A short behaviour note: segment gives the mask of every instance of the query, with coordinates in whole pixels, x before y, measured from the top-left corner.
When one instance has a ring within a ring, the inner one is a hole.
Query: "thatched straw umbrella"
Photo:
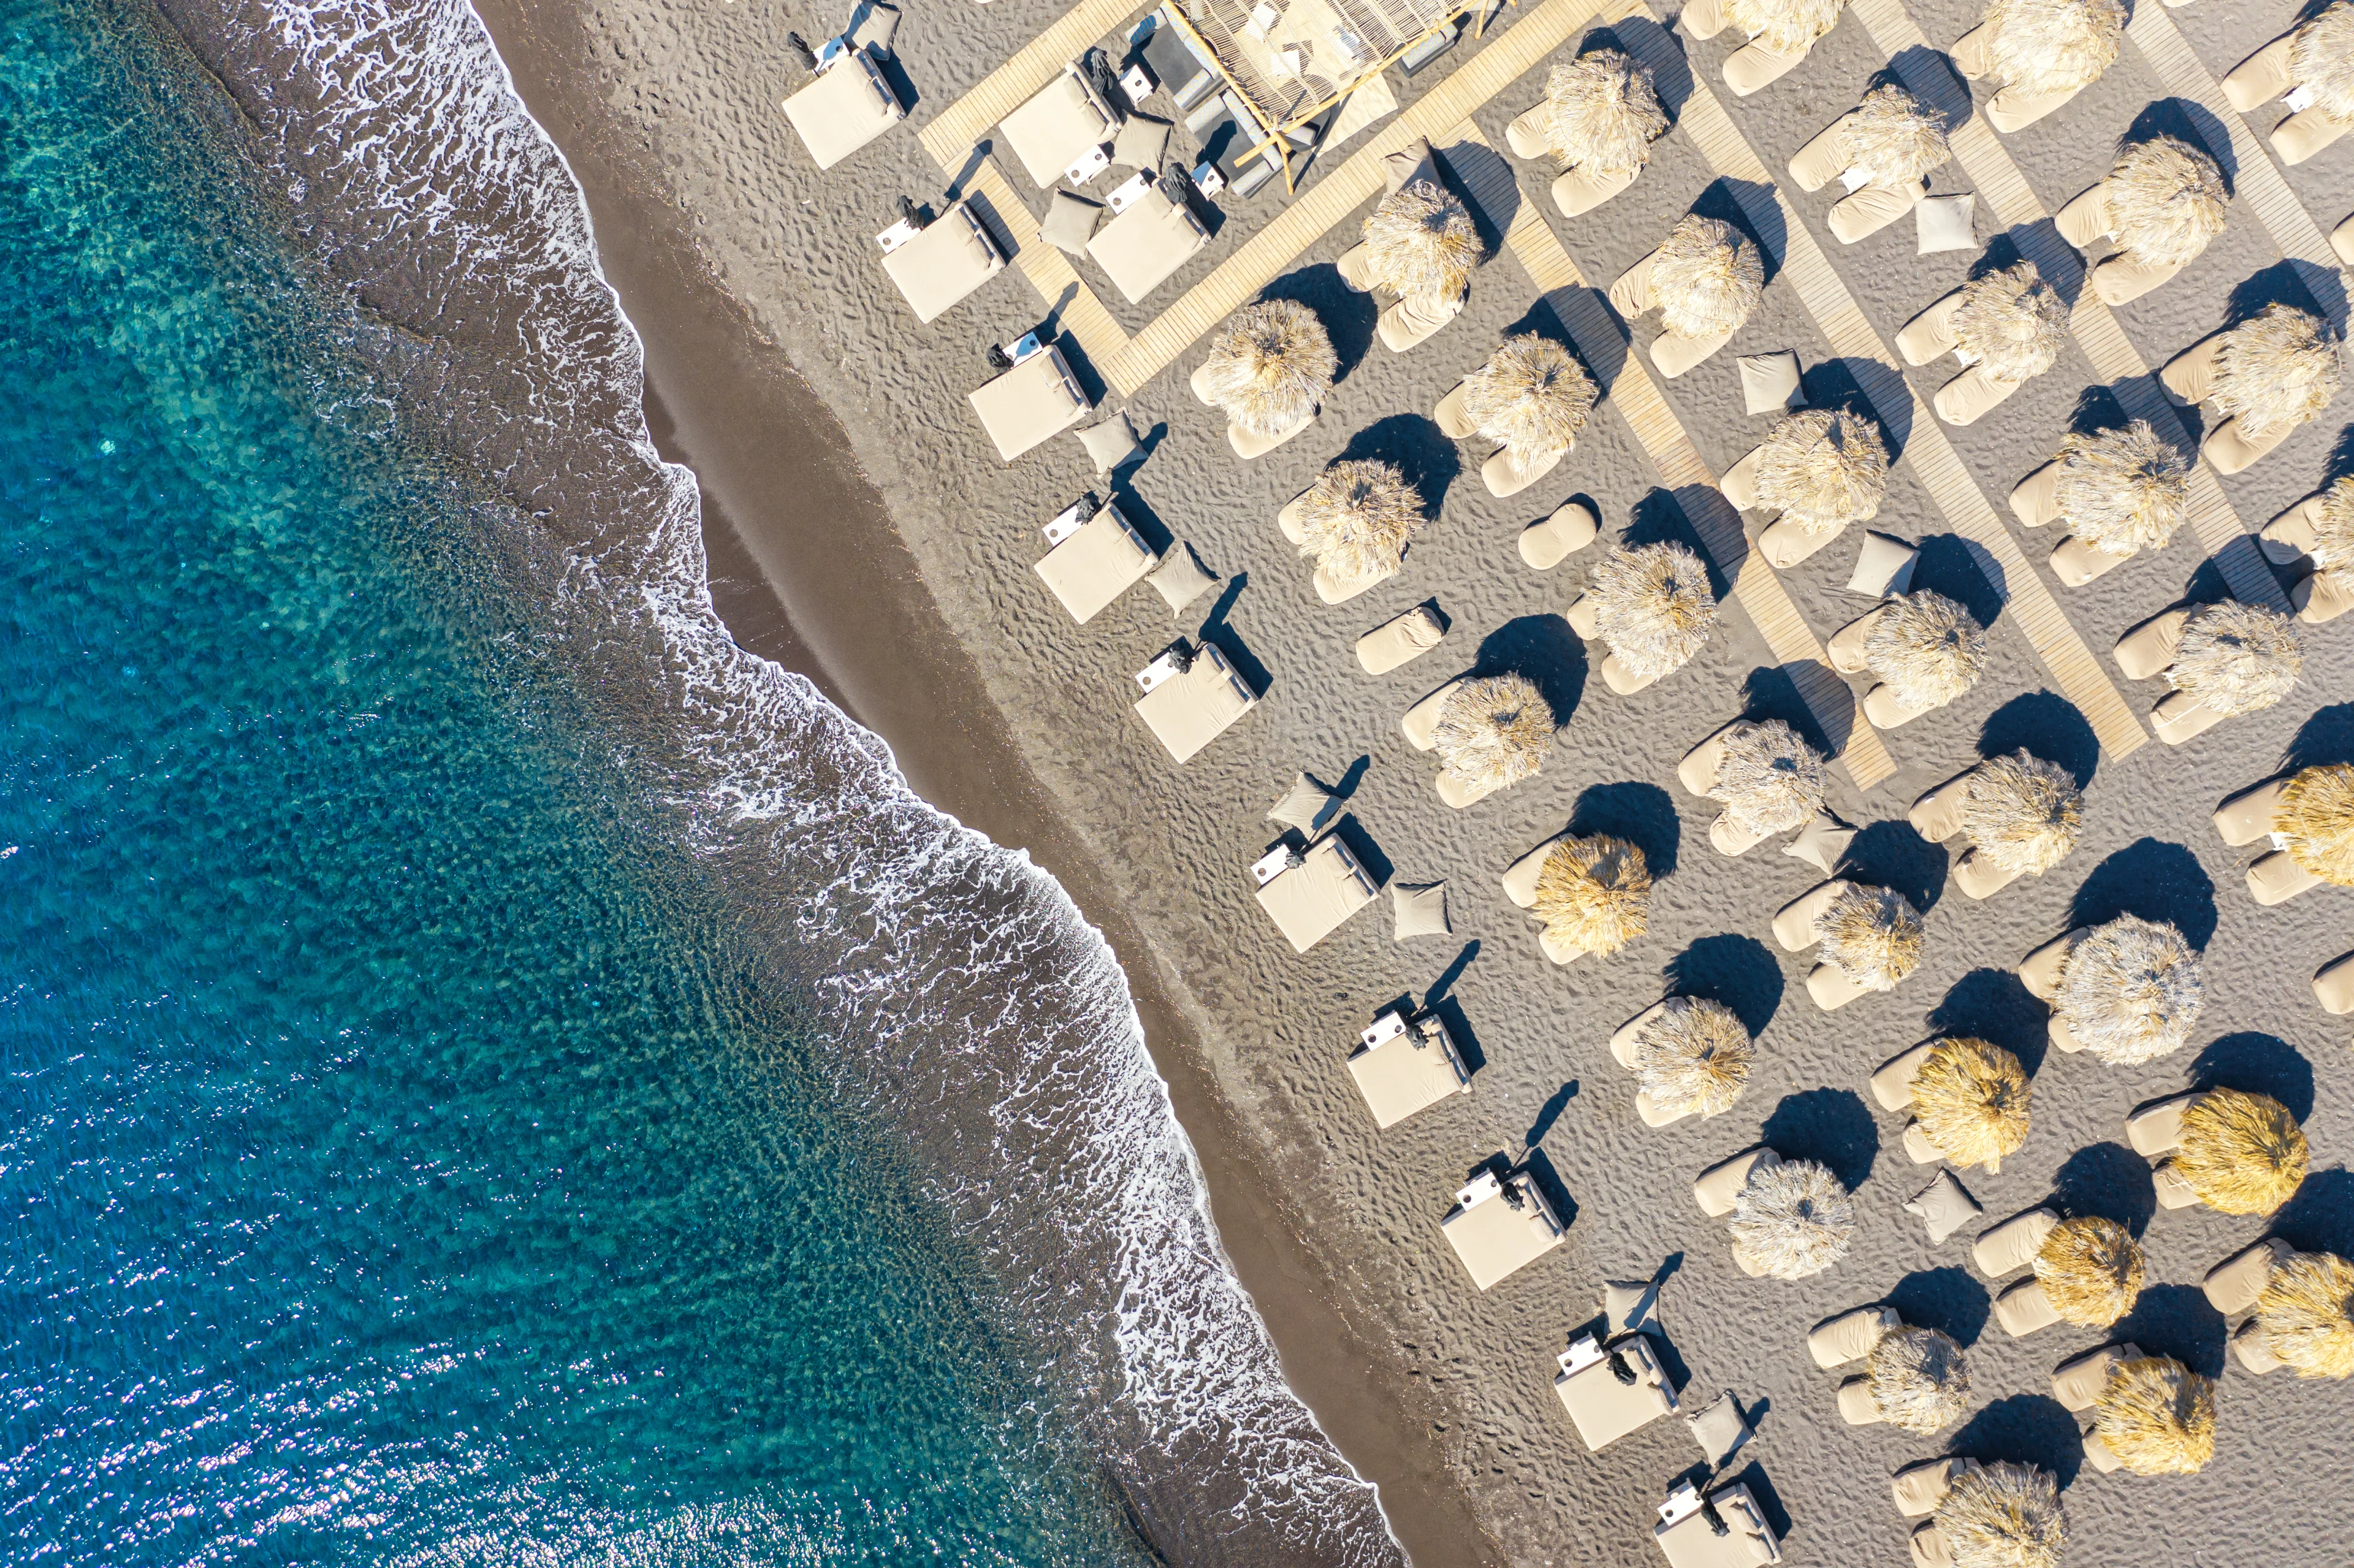
[[[2022,750],[1988,759],[1972,770],[1964,784],[1960,815],[1965,833],[1981,857],[2004,873],[2040,874],[2060,863],[2076,845],[2081,821],[2083,797],[2067,770]]]
[[[2068,951],[2052,1009],[2069,1035],[2105,1064],[2132,1066],[2180,1049],[2203,1004],[2203,977],[2199,956],[2176,926],[2124,915],[2092,929]]]
[[[2256,1331],[2264,1349],[2305,1377],[2347,1378],[2354,1375],[2354,1263],[2330,1253],[2298,1254],[2275,1267],[2255,1307]]]
[[[2340,124],[2354,124],[2354,5],[2337,3],[2308,17],[2296,31],[2291,43],[2290,77],[2296,87],[2312,89],[2316,104],[2329,120]]]
[[[2053,491],[2054,508],[2073,536],[2104,552],[2120,556],[2167,544],[2180,523],[2189,485],[2190,461],[2159,438],[2148,422],[2136,419],[2121,429],[2067,434],[2062,440],[2057,459],[2061,468]]]
[[[1755,488],[1760,503],[1781,510],[1782,520],[1808,534],[1830,532],[1850,523],[1868,521],[1877,514],[1887,483],[1887,453],[1877,427],[1871,421],[1837,409],[1808,409],[1786,417],[1775,426],[1760,447]]]
[[[2216,353],[2211,399],[2223,418],[2237,419],[2240,431],[2252,440],[2298,425],[2316,418],[2338,391],[2342,378],[2341,350],[2327,323],[2316,314],[2276,302],[2226,334]]]
[[[1884,83],[1869,90],[1853,111],[1840,122],[1840,146],[1849,167],[1864,173],[1872,185],[1886,188],[1912,188],[1932,169],[1946,163],[1951,156],[1943,115],[1895,83]]]
[[[1738,1015],[1723,1004],[1711,1000],[1679,997],[1669,999],[1663,1010],[1640,1030],[1632,1052],[1642,1089],[1655,1106],[1670,1114],[1712,1116],[1730,1108],[1746,1083],[1755,1055],[1754,1041]]]
[[[1912,972],[1920,960],[1924,938],[1924,923],[1912,903],[1889,888],[1851,885],[1842,889],[1815,926],[1821,939],[1821,959],[1850,982],[1867,991],[1888,991]]]
[[[1575,168],[1595,176],[1631,175],[1648,164],[1650,143],[1669,129],[1669,120],[1659,102],[1650,70],[1616,49],[1597,48],[1550,69],[1545,90],[1545,143],[1564,168]]]
[[[1555,845],[1541,867],[1532,908],[1555,941],[1587,955],[1606,957],[1646,931],[1652,881],[1641,849],[1627,841],[1605,835],[1565,839]]]
[[[2096,1216],[2078,1216],[2063,1221],[2049,1234],[2032,1262],[2033,1271],[2054,1311],[2065,1321],[2087,1328],[2106,1328],[2122,1319],[2135,1306],[2146,1277],[2147,1263],[2141,1245],[2121,1224]]]
[[[1932,1516],[1950,1552],[1954,1568],[2057,1568],[2067,1542],[2067,1528],[2055,1476],[2035,1466],[1999,1460],[1956,1477]]]
[[[1786,56],[1797,54],[1833,29],[1845,5],[1845,0],[1724,0],[1723,10],[1726,18],[1770,53]]]
[[[2225,225],[2230,196],[2216,162],[2208,154],[2177,138],[2162,135],[2126,147],[2105,184],[2103,197],[2112,238],[2135,262],[2150,267],[2185,264],[2197,257]]]
[[[1537,686],[1524,676],[1510,673],[1468,680],[1446,700],[1432,736],[1445,772],[1464,787],[1485,792],[1506,787],[1537,773],[1556,730],[1554,715]]]
[[[2014,1054],[1984,1040],[1964,1037],[1937,1041],[1914,1079],[1911,1107],[1924,1135],[1952,1163],[1962,1166],[1983,1165],[1989,1172],[1999,1171],[2000,1160],[2021,1147],[2029,1130],[2031,1087],[2023,1068]]]
[[[1988,0],[1983,20],[1995,28],[1988,50],[1989,71],[1995,79],[2027,94],[2039,96],[2083,87],[2097,79],[2116,58],[2127,15],[2120,0]]]
[[[1884,1334],[1867,1356],[1865,1375],[1873,1404],[1882,1420],[1910,1433],[1930,1436],[1958,1420],[1967,1412],[1972,1383],[1963,1348],[1949,1335],[1933,1329],[1907,1326]]]
[[[2052,367],[2067,334],[2069,313],[2059,293],[2041,280],[2033,263],[2023,260],[1966,281],[1952,317],[1952,330],[1959,353],[1976,362],[1991,377],[2011,383],[2022,382]]]
[[[1827,1167],[1814,1160],[1798,1160],[1752,1171],[1746,1184],[1735,1197],[1730,1229],[1734,1254],[1745,1268],[1767,1277],[1787,1280],[1802,1279],[1830,1267],[1847,1254],[1856,1227],[1851,1195]]]
[[[1368,274],[1375,284],[1422,310],[1435,312],[1449,306],[1468,291],[1470,275],[1485,257],[1482,242],[1462,200],[1430,180],[1415,180],[1385,197],[1363,224]]]
[[[1740,725],[1723,736],[1714,780],[1706,793],[1725,805],[1725,815],[1748,832],[1761,836],[1799,827],[1822,810],[1827,784],[1827,760],[1783,720],[1767,720]]]
[[[2340,763],[2305,768],[2291,779],[2275,805],[2273,826],[2294,862],[2307,873],[2337,885],[2354,885],[2354,764]]]
[[[1764,264],[1756,245],[1727,222],[1687,214],[1666,237],[1650,260],[1649,281],[1669,333],[1694,339],[1732,333],[1746,321],[1763,291]]]
[[[2341,571],[2354,565],[2354,474],[2337,479],[2321,493],[2320,504],[2315,509],[2318,515],[2314,517],[2314,543],[2309,554],[2317,572]]]
[[[2142,1356],[2114,1363],[2094,1409],[2094,1432],[2127,1472],[2146,1476],[2196,1474],[2213,1456],[2216,1423],[2215,1383],[2168,1356]]]
[[[1629,673],[1643,677],[1660,677],[1681,667],[1705,644],[1720,612],[1703,565],[1693,552],[1680,544],[1658,543],[1635,548],[1617,547],[1595,567],[1586,591],[1594,598],[1596,632]]]
[[[2295,689],[2302,671],[2301,632],[2294,618],[2264,606],[2227,600],[2202,607],[2186,623],[2174,659],[2164,673],[2168,686],[2191,695],[2203,706],[2228,717],[2275,705]]]
[[[1588,421],[1598,395],[1591,378],[1571,351],[1550,339],[1531,334],[1507,338],[1485,365],[1464,377],[1464,413],[1481,435],[1508,448],[1523,464],[1533,464],[1568,451]]]
[[[2181,1115],[2180,1144],[2173,1157],[2173,1167],[2203,1203],[2223,1213],[2271,1214],[2294,1195],[2307,1172],[2308,1150],[2305,1134],[2286,1107],[2269,1097],[2226,1088],[2205,1091]]]
[[[1300,556],[1316,560],[1321,572],[1341,584],[1355,585],[1395,574],[1401,567],[1405,546],[1425,524],[1423,503],[1417,489],[1393,465],[1374,460],[1344,460],[1326,469],[1296,504]]]
[[[1203,394],[1242,430],[1264,438],[1280,436],[1313,415],[1330,389],[1337,366],[1336,353],[1322,322],[1307,305],[1289,300],[1269,300],[1247,305],[1229,319],[1213,337],[1197,381]]]
[[[1978,681],[1986,659],[1988,633],[1959,603],[1932,590],[1893,595],[1866,633],[1863,658],[1868,670],[1889,686],[1897,698],[1909,707],[1928,708],[1949,703],[1967,692]]]

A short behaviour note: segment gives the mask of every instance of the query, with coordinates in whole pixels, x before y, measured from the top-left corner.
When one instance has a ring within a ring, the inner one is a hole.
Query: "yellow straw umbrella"
[[[1616,952],[1647,929],[1651,881],[1642,850],[1627,841],[1605,835],[1566,839],[1554,846],[1541,867],[1532,907],[1554,938],[1582,953],[1601,956]]]
[[[1965,1037],[1937,1041],[1922,1065],[1913,1085],[1913,1110],[1924,1134],[1951,1162],[1961,1166],[1982,1165],[1989,1171],[1999,1171],[2001,1159],[2022,1146],[2029,1128],[2030,1081],[2015,1054],[1984,1040]]]
[[[2296,1118],[2276,1099],[2225,1087],[2204,1092],[2181,1115],[2180,1144],[2173,1159],[2174,1169],[2204,1203],[2224,1213],[2271,1214],[2292,1197],[2307,1173],[2307,1142]]]
[[[2055,1476],[2035,1466],[1998,1460],[1956,1478],[1933,1516],[1956,1568],[2056,1568],[2067,1542],[2067,1526]]]
[[[2264,1348],[2304,1377],[2344,1379],[2354,1375],[2354,1264],[2331,1253],[2298,1254],[2275,1267],[2255,1307],[2256,1331]]]
[[[2065,1321],[2088,1328],[2107,1328],[2133,1308],[2143,1285],[2147,1267],[2142,1246],[2122,1224],[2098,1216],[2080,1216],[2063,1221],[2048,1234],[2031,1265],[2053,1309]]]
[[[2147,1476],[2196,1473],[2213,1457],[2215,1433],[2215,1383],[2169,1357],[2146,1356],[2115,1362],[2094,1406],[2094,1428],[2101,1441],[2128,1472]]]

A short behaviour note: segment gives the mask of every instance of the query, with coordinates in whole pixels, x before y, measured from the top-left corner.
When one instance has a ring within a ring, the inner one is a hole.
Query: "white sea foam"
[[[503,569],[553,584],[542,632],[603,685],[643,693],[656,741],[615,749],[689,829],[695,853],[732,892],[776,897],[840,1053],[841,1089],[901,1134],[962,1237],[1000,1282],[1007,1324],[1041,1334],[1061,1387],[1162,1550],[1177,1562],[1397,1563],[1373,1499],[1284,1385],[1265,1330],[1219,1249],[1196,1160],[1148,1054],[1126,980],[1108,945],[1050,876],[917,800],[880,741],[827,704],[808,682],[737,649],[711,607],[694,476],[661,461],[643,424],[642,347],[599,270],[584,197],[551,142],[525,111],[480,21],[465,4],[221,0],[221,9],[172,5],[172,17],[260,126],[298,231],[366,313],[406,330],[358,337],[393,381],[403,419],[475,458],[525,513],[557,518],[543,532],[500,539]]]

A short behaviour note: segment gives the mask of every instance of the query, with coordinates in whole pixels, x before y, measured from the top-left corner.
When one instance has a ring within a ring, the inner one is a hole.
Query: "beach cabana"
[[[1007,259],[966,200],[958,202],[913,234],[888,246],[883,259],[884,268],[922,323],[932,322],[1006,268]]]
[[[2307,16],[2232,69],[2221,81],[2224,94],[2233,109],[2245,115],[2284,93],[2291,96],[2292,113],[2274,126],[2269,139],[2284,163],[2296,165],[2334,143],[2354,122],[2354,4],[2338,0]]]
[[[1951,158],[1943,115],[1898,84],[1889,81],[1871,89],[1856,107],[1805,144],[1789,163],[1790,175],[1802,190],[1812,192],[1839,177],[1847,192],[1827,213],[1827,226],[1842,243],[1852,244],[1913,211],[1927,190],[1927,174]]]
[[[1260,701],[1216,645],[1205,642],[1196,648],[1182,640],[1135,677],[1145,694],[1133,706],[1177,763],[1187,761]]]
[[[906,117],[906,111],[877,63],[879,58],[872,46],[860,46],[831,54],[812,80],[783,101],[783,111],[820,169],[830,169],[877,138]]]
[[[1628,187],[1647,165],[1652,143],[1666,132],[1670,124],[1649,69],[1617,49],[1597,47],[1551,68],[1543,101],[1509,123],[1506,141],[1515,154],[1527,159],[1551,158],[1560,170],[1550,189],[1555,204],[1565,217],[1579,217]]]
[[[2067,336],[2069,311],[2061,295],[2041,278],[2033,263],[2023,260],[1971,279],[1909,322],[1897,334],[1896,345],[1908,365],[1925,366],[1950,353],[1967,368],[1944,385],[1931,400],[1941,420],[1954,426],[1968,426],[2005,400],[2026,381],[2052,368]]]
[[[1315,420],[1337,369],[1337,355],[1321,319],[1306,305],[1288,299],[1257,302],[1235,312],[1212,338],[1204,360],[1189,380],[1196,398],[1226,413],[1230,445],[1240,458],[1255,459],[1292,439]]]
[[[1377,898],[1382,887],[1335,833],[1328,832],[1302,851],[1280,844],[1251,867],[1260,904],[1298,952],[1304,953]]]
[[[1739,1482],[1707,1492],[1704,1499],[1693,1483],[1685,1480],[1672,1489],[1659,1509],[1659,1520],[1652,1532],[1670,1568],[1753,1568],[1782,1562],[1777,1539],[1750,1488]]]
[[[1558,1358],[1559,1372],[1554,1381],[1554,1391],[1591,1453],[1678,1409],[1677,1394],[1648,1331],[1621,1334],[1604,1345],[1592,1335],[1581,1336]]]
[[[2293,430],[2318,416],[2335,396],[2343,376],[2342,344],[2329,323],[2313,313],[2274,302],[2245,321],[2204,338],[2161,366],[2158,377],[2171,397],[2185,406],[2212,402],[2218,418],[2200,443],[2200,455],[2221,474],[2237,474],[2274,450]]]
[[[2081,824],[2082,794],[2066,770],[2023,750],[1987,759],[1915,800],[1907,816],[1912,827],[1932,843],[1964,834],[1971,846],[1952,869],[1956,885],[1969,897],[1984,899],[2022,875],[2039,875],[2053,867],[2075,847]]]
[[[2129,302],[2168,281],[2199,256],[2225,226],[2230,196],[2220,169],[2209,154],[2178,138],[2161,135],[2126,147],[2109,175],[2063,206],[2053,220],[2062,236],[2082,250],[2105,235],[2116,242],[2118,251],[2091,269],[2087,280],[2095,295],[2113,306]]]
[[[2117,56],[2127,14],[2121,0],[1988,0],[1979,24],[1947,50],[1956,67],[1967,79],[1990,78],[2004,84],[1985,107],[1987,121],[1999,133],[2012,133],[2056,111],[2102,75]]]
[[[2153,1173],[2159,1206],[2172,1210],[2200,1203],[2229,1214],[2273,1214],[2294,1195],[2307,1171],[2308,1144],[2300,1125],[2286,1108],[2271,1097],[2224,1087],[2172,1096],[2140,1107],[2126,1119],[2126,1139],[2138,1154],[2163,1157]]]
[[[1086,250],[1130,302],[1140,302],[1210,243],[1209,232],[1181,196],[1172,196],[1148,171],[1110,195],[1109,203],[1116,215],[1087,240]]]
[[[969,395],[969,400],[1005,462],[1012,461],[1082,420],[1092,409],[1058,347],[1042,344],[1030,352],[1018,355],[1013,366]]]
[[[1724,221],[1687,214],[1654,250],[1620,275],[1606,292],[1611,304],[1628,323],[1657,308],[1661,313],[1663,330],[1649,350],[1654,367],[1663,378],[1678,378],[1723,347],[1754,312],[1764,285],[1764,260],[1754,241]]]
[[[1034,566],[1037,573],[1078,623],[1085,624],[1128,588],[1145,579],[1160,560],[1115,504],[1108,504],[1091,515],[1081,519],[1076,507],[1045,526],[1044,534],[1051,549]]]
[[[2030,993],[2053,1007],[2047,1033],[2053,1047],[2071,1053],[2090,1049],[2097,1059],[2113,1065],[2134,1066],[2177,1051],[2184,1044],[2205,1001],[2200,957],[2174,925],[2125,915],[2094,927],[2078,927],[2032,951],[2016,970]]]
[[[1109,163],[1104,149],[1119,131],[1119,117],[1076,61],[1034,95],[999,122],[1006,143],[1037,188],[1050,189],[1067,175],[1075,185],[1083,185]]]
[[[1532,1176],[1523,1169],[1500,1177],[1492,1170],[1485,1170],[1455,1195],[1455,1206],[1441,1219],[1442,1231],[1479,1288],[1483,1291],[1564,1242],[1565,1229]]]
[[[2354,607],[2354,475],[2341,477],[2272,520],[2260,533],[2260,544],[2267,559],[2277,567],[2303,567],[2303,572],[2289,592],[2299,620],[2315,625],[2333,620]]]
[[[1471,1075],[1440,1015],[1428,1012],[1408,1013],[1395,1006],[1382,1012],[1360,1035],[1358,1044],[1347,1060],[1348,1069],[1379,1127],[1384,1129],[1469,1087]]]
[[[2068,535],[2052,551],[2048,560],[2054,576],[2066,587],[2084,587],[2145,548],[2163,547],[2179,525],[2188,496],[2190,463],[2146,421],[2133,420],[2123,428],[2065,434],[2054,459],[2020,482],[2009,496],[2009,506],[2023,526],[2065,525]]]

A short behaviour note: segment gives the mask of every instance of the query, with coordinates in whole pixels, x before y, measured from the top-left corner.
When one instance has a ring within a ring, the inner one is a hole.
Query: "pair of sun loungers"
[[[1890,607],[1884,604],[1835,631],[1826,647],[1827,660],[1841,674],[1857,675],[1870,673],[1867,652],[1872,629]],[[1872,726],[1884,731],[1899,727],[1944,705],[1940,703],[1917,704],[1904,700],[1890,683],[1881,680],[1868,689],[1861,705]],[[1908,583],[1917,549],[1891,538],[1894,548],[1892,581],[1898,576]],[[1874,534],[1870,537],[1875,541],[1890,537]]]
[[[2290,588],[2290,599],[2299,620],[2314,625],[2330,620],[2354,608],[2354,574],[2313,568],[2309,563],[2317,543],[2317,530],[2321,524],[2327,491],[2311,495],[2272,520],[2259,534],[2259,544],[2267,560],[2276,567],[2292,567],[2306,564],[2305,573]]]
[[[1776,943],[1787,951],[1799,951],[1820,943],[1822,937],[1817,924],[1843,893],[1852,886],[1865,886],[1842,878],[1832,877],[1777,911],[1771,928]],[[1807,976],[1809,997],[1824,1011],[1833,1011],[1868,993],[1869,988],[1860,984],[1827,960],[1816,964]]]
[[[1380,1128],[1386,1128],[1470,1086],[1470,1074],[1441,1016],[1429,1011],[1411,1012],[1394,1007],[1384,1011],[1362,1034],[1346,1065]]]
[[[2227,799],[2213,813],[2212,822],[2224,843],[2236,848],[2253,844],[2275,833],[2275,808],[2295,774],[2285,774]],[[2275,837],[2275,847],[2254,861],[2246,872],[2246,885],[2256,904],[2270,906],[2324,885],[2324,880],[2301,866]]]
[[[1403,353],[1419,344],[1458,318],[1468,300],[1468,290],[1435,305],[1394,294],[1378,285],[1373,276],[1370,248],[1362,241],[1340,256],[1335,265],[1344,284],[1354,291],[1373,293],[1381,305],[1376,328],[1378,337],[1390,351]],[[1421,138],[1384,156],[1385,196],[1393,196],[1417,180],[1447,189],[1429,141]]]
[[[2211,1269],[2201,1284],[2203,1291],[2214,1309],[2229,1318],[2252,1309],[2268,1285],[2274,1270],[2298,1255],[2296,1249],[2279,1236],[2268,1236],[2232,1255]],[[2233,1354],[2245,1370],[2261,1376],[2285,1364],[2267,1348],[2256,1319],[2253,1316],[2241,1324],[2231,1339]]]
[[[1909,1112],[1914,1105],[1914,1083],[1939,1040],[1932,1039],[1918,1044],[1887,1062],[1872,1075],[1868,1085],[1881,1107],[1894,1112]],[[1907,1123],[1902,1140],[1906,1155],[1916,1164],[1930,1164],[1950,1160],[1951,1156],[1936,1146],[1915,1120]]]
[[[1862,111],[1854,109],[1811,139],[1792,157],[1788,168],[1794,181],[1802,191],[1815,192],[1835,179],[1841,179],[1849,192],[1832,206],[1826,216],[1827,228],[1842,244],[1854,244],[1904,217],[1919,206],[1929,187],[1926,175],[1903,185],[1886,185],[1868,181],[1861,172],[1851,173],[1846,138],[1848,126]]]
[[[2222,92],[2233,109],[2245,115],[2283,94],[2289,94],[2292,113],[2275,125],[2268,139],[2284,163],[2294,165],[2307,160],[2337,142],[2347,131],[2346,123],[2333,117],[2326,107],[2297,100],[2292,70],[2293,48],[2297,29],[2293,27],[2236,67],[2221,79]]]

